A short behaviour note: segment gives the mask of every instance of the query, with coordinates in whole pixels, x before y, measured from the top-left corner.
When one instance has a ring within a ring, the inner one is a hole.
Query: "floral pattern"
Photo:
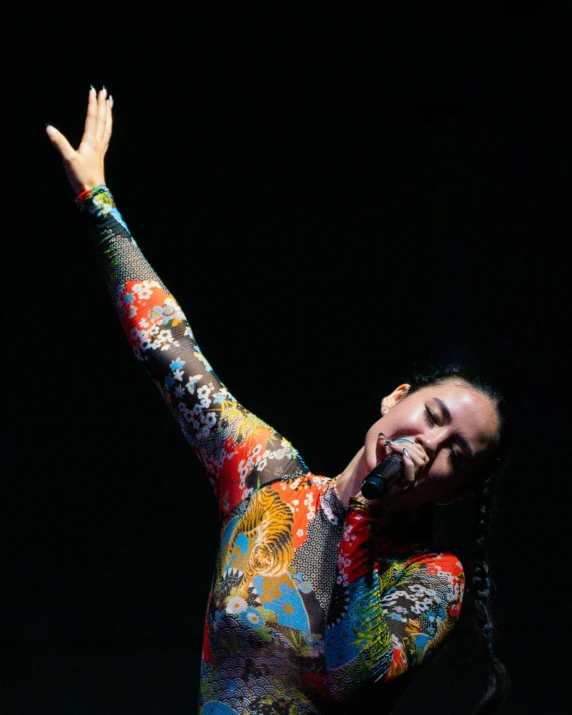
[[[114,305],[135,357],[142,363],[206,471],[217,497],[222,526],[221,542],[206,616],[200,676],[200,715],[236,715],[326,713],[333,702],[342,702],[358,689],[375,688],[378,713],[388,712],[393,703],[384,705],[384,688],[431,656],[458,620],[464,593],[464,569],[455,556],[408,542],[398,534],[381,533],[374,515],[356,500],[346,509],[336,496],[336,479],[311,473],[292,443],[246,409],[228,391],[202,353],[182,309],[144,257],[118,211],[108,187],[100,185],[79,206],[89,225]]]

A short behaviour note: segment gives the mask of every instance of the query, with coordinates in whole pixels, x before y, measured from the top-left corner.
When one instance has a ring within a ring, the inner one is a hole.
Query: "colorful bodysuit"
[[[396,693],[408,680],[409,671],[431,656],[458,619],[464,591],[464,570],[455,556],[435,551],[397,532],[380,534],[379,521],[366,502],[354,498],[346,508],[336,494],[336,479],[312,473],[289,441],[239,404],[215,374],[199,347],[181,308],[142,254],[117,209],[107,186],[95,187],[80,206],[94,236],[94,245],[120,320],[135,355],[152,378],[209,477],[218,501],[221,524],[220,546],[206,613],[200,677],[199,714],[204,715],[251,715],[343,712],[343,704],[367,688],[375,693],[376,713],[390,712]]]

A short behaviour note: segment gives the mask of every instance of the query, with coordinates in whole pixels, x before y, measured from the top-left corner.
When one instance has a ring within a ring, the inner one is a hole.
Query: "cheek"
[[[439,454],[433,463],[428,473],[421,478],[416,488],[419,496],[423,501],[438,501],[447,497],[456,484],[456,480],[454,477],[446,455]]]
[[[425,408],[424,404],[415,404],[417,403],[408,404],[407,400],[403,400],[389,412],[388,421],[395,432],[402,434],[414,435],[425,432],[428,428],[425,419]]]
[[[445,482],[449,485],[453,484],[454,474],[454,468],[447,453],[440,451],[430,468],[428,475],[434,481]]]

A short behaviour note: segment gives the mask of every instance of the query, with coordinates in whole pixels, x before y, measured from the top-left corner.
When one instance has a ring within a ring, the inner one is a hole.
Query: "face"
[[[379,439],[379,433],[383,432],[386,439],[409,438],[428,455],[429,461],[416,475],[414,484],[405,491],[394,486],[393,490],[399,499],[410,505],[419,505],[427,502],[459,498],[469,491],[471,480],[496,442],[499,426],[499,419],[495,404],[488,396],[473,388],[457,381],[449,381],[444,384],[425,387],[408,395],[408,385],[402,385],[384,399],[382,406],[382,417],[367,431],[364,454],[367,468],[371,470],[384,459],[385,449]]]

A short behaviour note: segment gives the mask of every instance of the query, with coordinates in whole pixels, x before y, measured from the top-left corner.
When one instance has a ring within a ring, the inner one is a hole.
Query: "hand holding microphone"
[[[365,478],[361,488],[362,495],[367,499],[377,499],[383,496],[390,488],[395,483],[403,479],[404,475],[403,455],[392,451],[389,455],[370,472]],[[398,438],[391,441],[394,443],[408,443],[413,444],[412,440],[405,438]]]

